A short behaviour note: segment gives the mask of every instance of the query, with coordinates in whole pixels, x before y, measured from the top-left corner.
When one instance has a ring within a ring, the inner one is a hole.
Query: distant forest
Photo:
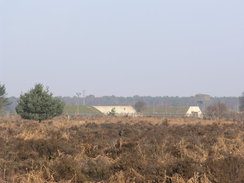
[[[83,98],[82,97],[78,98],[77,96],[71,97],[59,97],[65,104],[84,105],[92,106],[97,105],[130,105],[134,106],[136,102],[140,101],[144,101],[145,102],[147,106],[193,106],[197,105],[201,107],[203,110],[209,105],[214,104],[218,102],[221,102],[225,104],[228,108],[233,110],[238,111],[239,107],[239,98],[237,97],[212,97],[205,95],[198,95],[190,97],[167,97],[169,96],[159,97],[143,96],[123,97],[111,96],[95,97],[94,95],[90,95]],[[9,101],[12,105],[9,105],[7,110],[12,113],[16,112],[15,111],[15,108],[17,104],[18,98],[13,97],[9,97]]]

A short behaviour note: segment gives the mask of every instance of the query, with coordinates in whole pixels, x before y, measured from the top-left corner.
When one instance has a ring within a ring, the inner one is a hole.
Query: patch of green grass
[[[87,106],[79,105],[81,106],[73,105],[65,105],[63,114],[68,115],[92,115],[96,116],[99,115],[103,115],[100,111],[95,108],[91,106]]]
[[[158,114],[161,115],[169,115],[182,116],[180,115],[184,116],[189,108],[190,107],[184,106],[172,106],[168,107],[160,106],[157,106],[153,107],[145,107],[143,111],[142,110],[143,114],[148,115]]]

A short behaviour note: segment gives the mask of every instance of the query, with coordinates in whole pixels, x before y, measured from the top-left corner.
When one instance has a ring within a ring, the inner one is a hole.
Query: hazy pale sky
[[[0,0],[0,82],[6,85],[8,96],[17,96],[33,87],[35,83],[42,83],[50,88],[54,95],[65,96],[72,96],[78,91],[86,90],[87,95],[92,94],[99,96],[109,95],[124,96],[142,95],[161,96],[190,96],[200,93],[206,93],[215,96],[239,96],[244,90],[243,80],[244,76],[244,0],[125,0],[20,0]]]

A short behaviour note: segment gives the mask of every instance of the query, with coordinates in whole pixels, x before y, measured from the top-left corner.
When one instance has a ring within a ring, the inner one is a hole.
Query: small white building
[[[102,113],[106,115],[108,115],[112,112],[114,111],[115,115],[118,116],[135,116],[136,114],[136,110],[131,106],[93,106],[94,108],[98,110]]]
[[[199,106],[190,106],[186,113],[186,117],[194,117],[203,118],[203,114]]]

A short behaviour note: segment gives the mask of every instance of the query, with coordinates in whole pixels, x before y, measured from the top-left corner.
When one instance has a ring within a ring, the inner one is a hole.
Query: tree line
[[[111,96],[99,97],[95,97],[94,95],[90,95],[84,98],[72,97],[53,97],[53,94],[46,88],[41,84],[37,84],[31,89],[27,93],[20,95],[19,99],[13,98],[16,100],[9,100],[6,95],[6,90],[5,85],[0,85],[0,114],[9,106],[13,105],[12,106],[19,116],[25,119],[32,119],[40,121],[52,118],[63,113],[64,104],[73,104],[77,105],[81,103],[80,99],[81,100],[85,100],[86,105],[133,105],[139,113],[141,112],[143,107],[148,106],[183,106],[198,105],[202,105],[206,111],[206,113],[209,118],[224,116],[228,110],[226,109],[233,109],[230,111],[236,110],[237,104],[235,103],[239,102],[239,111],[242,112],[244,111],[244,92],[240,98],[229,97],[215,98],[205,95],[199,95],[192,97],[154,97],[146,96],[122,97]]]
[[[137,96],[128,97],[108,96],[98,97],[93,95],[89,95],[85,97],[86,98],[80,97],[78,98],[77,96],[71,97],[59,97],[65,104],[70,105],[78,105],[78,104],[82,105],[84,104],[88,106],[94,106],[99,105],[106,106],[110,105],[114,106],[121,105],[126,105],[135,106],[135,105],[138,101],[142,101],[145,102],[148,107],[159,106],[200,106],[203,111],[205,111],[207,106],[212,105],[213,105],[219,102],[223,103],[230,109],[234,111],[238,111],[239,109],[239,98],[237,97],[212,97],[208,96],[208,100],[203,97],[196,96],[186,97],[176,97],[178,96],[172,97],[165,96],[163,97],[141,96],[135,95]],[[14,113],[17,105],[17,101],[20,99],[15,97],[11,97],[7,99],[12,103],[7,107],[7,109],[10,113]]]

